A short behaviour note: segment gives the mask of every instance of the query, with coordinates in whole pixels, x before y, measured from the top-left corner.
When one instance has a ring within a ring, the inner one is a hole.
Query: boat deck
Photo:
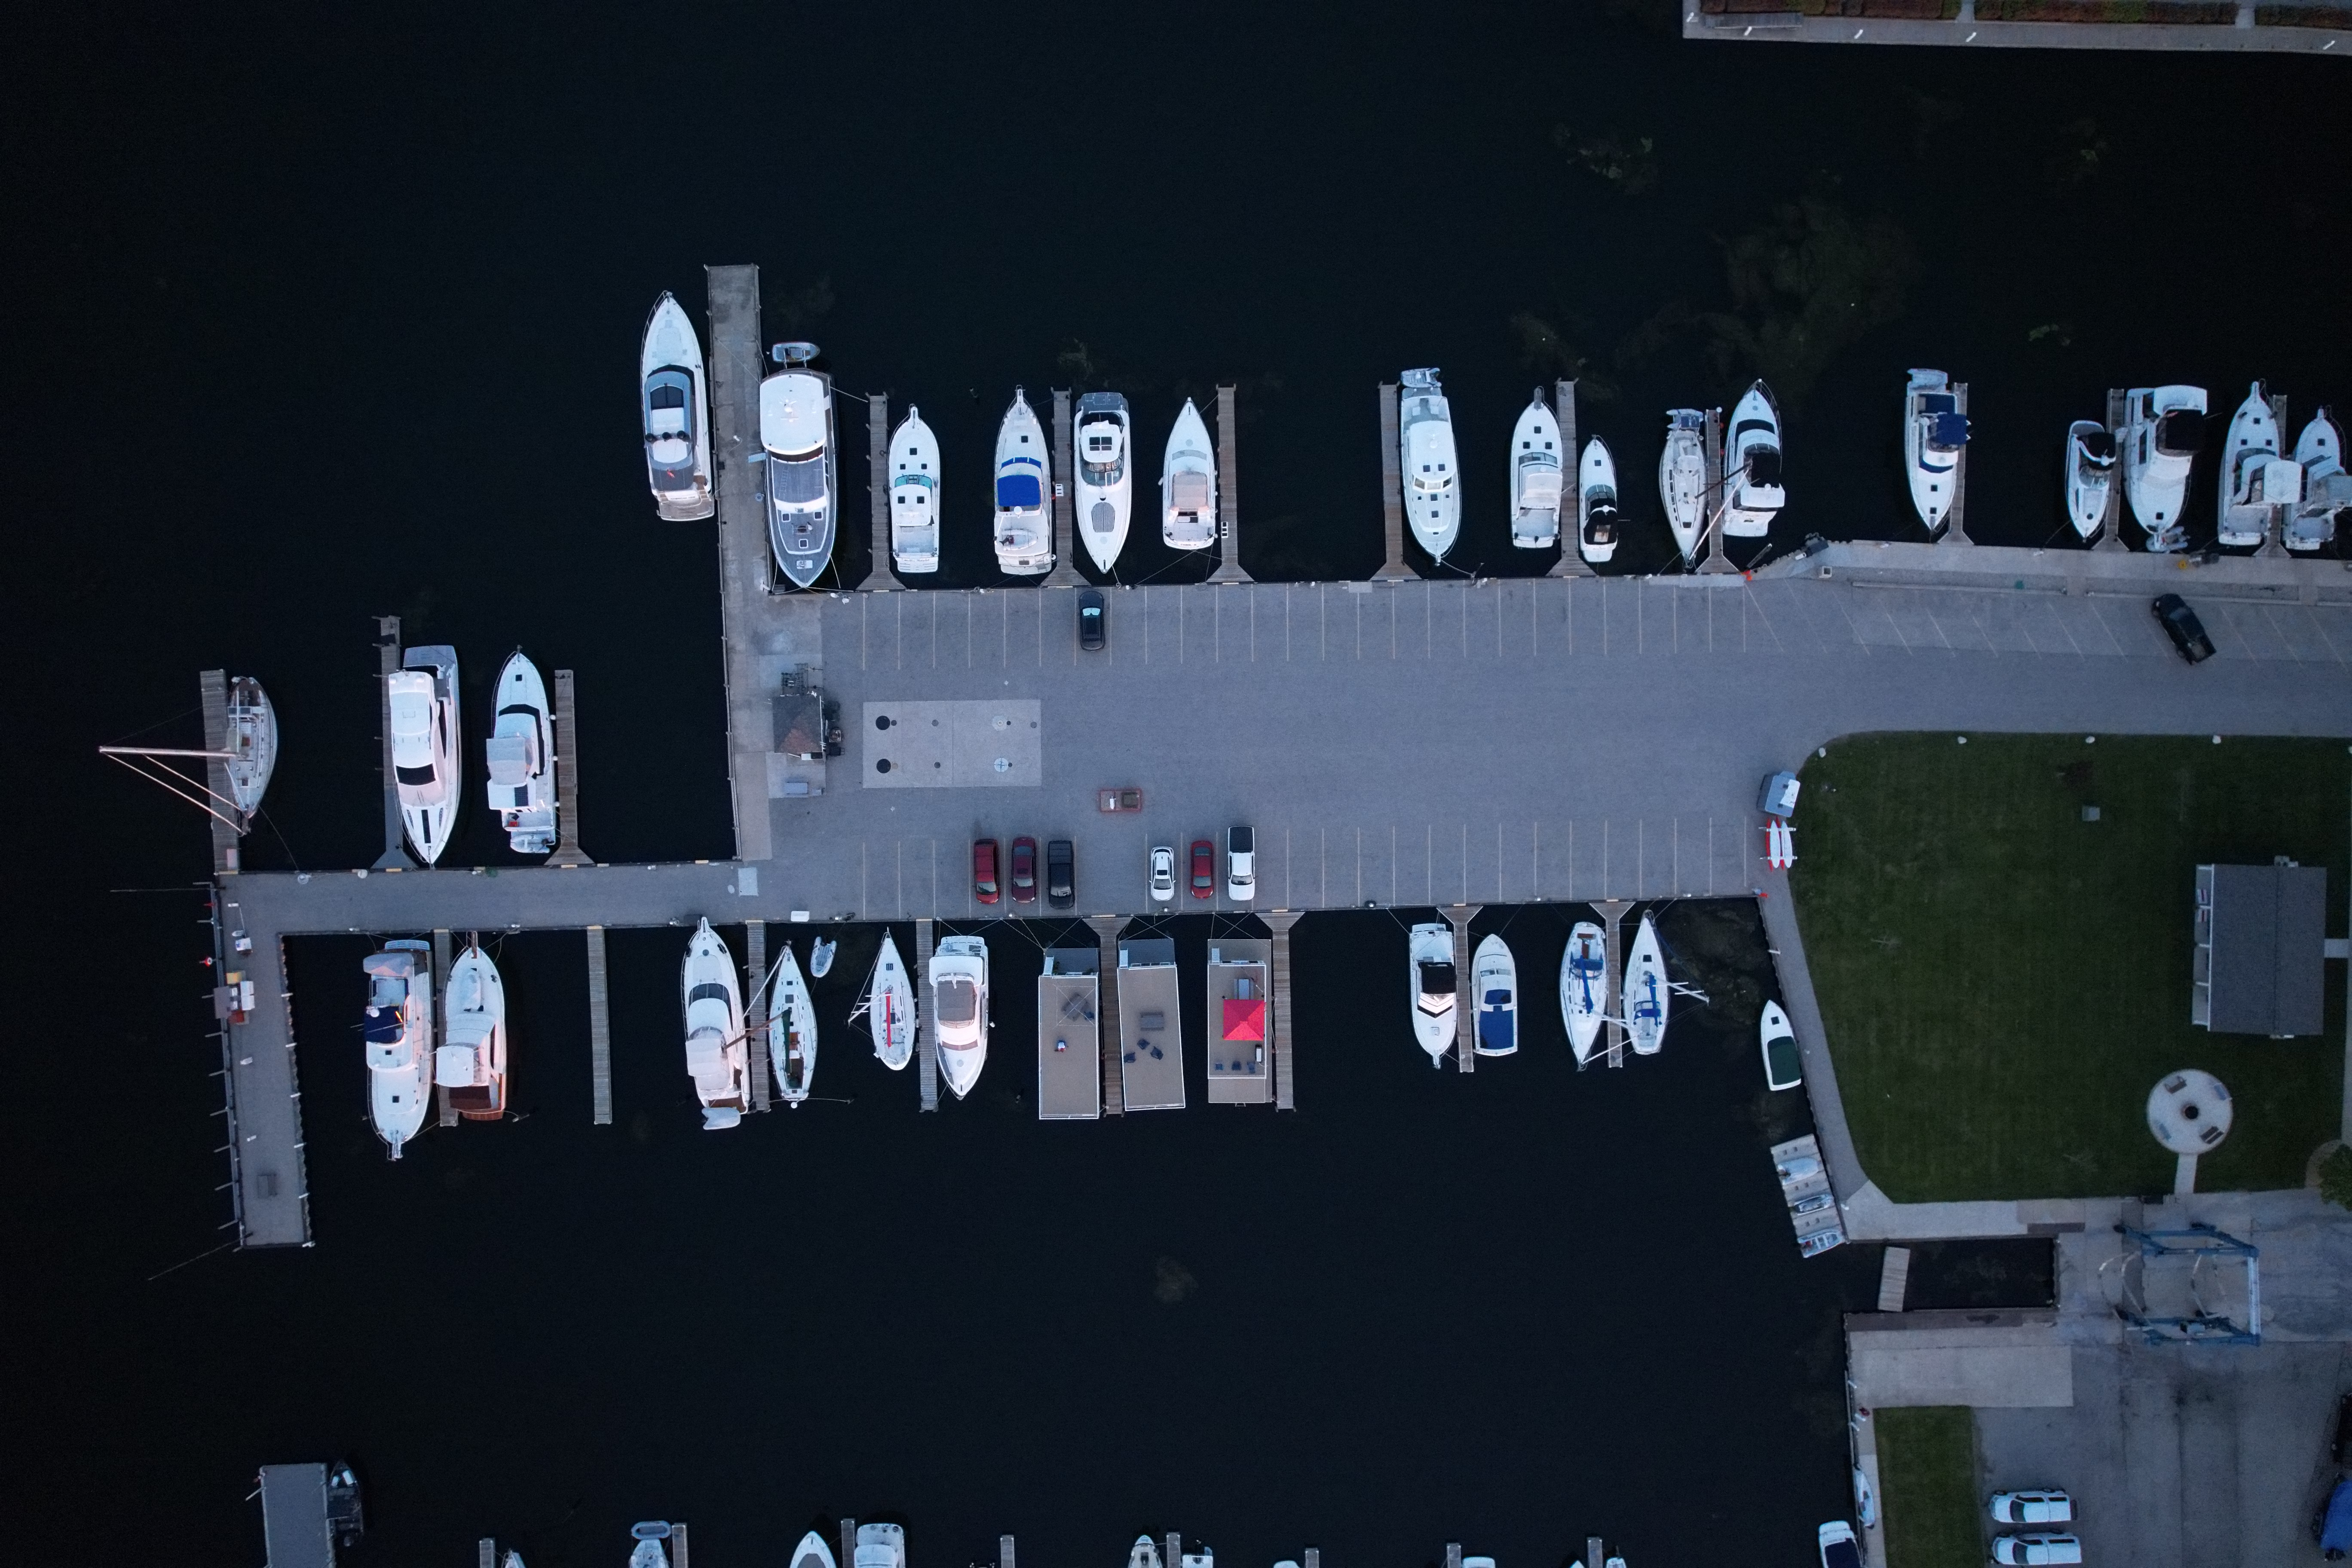
[[[1124,1111],[1183,1109],[1186,1104],[1182,1023],[1179,975],[1174,942],[1170,939],[1141,937],[1120,942],[1117,987],[1122,1046],[1122,1100]]]
[[[1101,1116],[1100,1030],[1098,1017],[1101,1004],[1098,950],[1089,947],[1048,950],[1049,972],[1040,976],[1037,988],[1038,1059],[1037,1113],[1040,1120],[1095,1120]]]
[[[1270,1028],[1272,1015],[1271,979],[1272,942],[1218,935],[1210,940],[1204,980],[1208,1071],[1206,1098],[1210,1103],[1265,1104],[1273,1100]],[[1255,1025],[1257,1038],[1249,1038],[1246,1026],[1231,1040],[1223,1026],[1228,1001],[1255,1000],[1259,1003]]]

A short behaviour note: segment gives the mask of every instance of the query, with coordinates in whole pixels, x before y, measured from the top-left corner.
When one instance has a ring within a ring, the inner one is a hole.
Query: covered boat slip
[[[1038,1117],[1043,1121],[1093,1120],[1101,1116],[1100,1008],[1099,950],[1090,947],[1047,949],[1045,969],[1037,983],[1038,1051]]]
[[[1272,942],[1264,940],[1212,936],[1204,977],[1207,1047],[1207,1099],[1210,1103],[1265,1104],[1273,1099],[1270,1053]]]
[[[1121,1048],[1121,1079],[1125,1111],[1183,1108],[1186,1104],[1179,972],[1172,939],[1142,937],[1119,942],[1117,985]]]

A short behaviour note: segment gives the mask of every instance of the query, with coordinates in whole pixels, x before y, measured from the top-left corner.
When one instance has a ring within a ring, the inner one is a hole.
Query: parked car
[[[1106,645],[1106,602],[1103,595],[1097,590],[1087,589],[1081,593],[1077,601],[1077,620],[1080,646],[1085,651],[1101,650]]]
[[[1046,897],[1050,907],[1066,910],[1074,906],[1074,844],[1069,839],[1053,839],[1046,846]]]
[[[1832,1521],[1818,1526],[1817,1540],[1821,1568],[1863,1568],[1859,1545],[1853,1526],[1844,1521]]]
[[[1157,846],[1150,850],[1149,863],[1150,894],[1153,900],[1164,902],[1173,899],[1175,892],[1175,856],[1171,846]]]
[[[1024,835],[1013,842],[1010,872],[1011,894],[1015,903],[1034,903],[1037,898],[1036,868],[1036,840]]]
[[[992,837],[974,840],[972,855],[974,895],[981,904],[996,904],[1000,900],[998,860],[998,842]]]
[[[2070,1495],[2064,1491],[2052,1489],[1994,1492],[1989,1501],[1990,1516],[1994,1522],[2004,1524],[2041,1524],[2071,1522],[2074,1517]]]
[[[2155,598],[2151,608],[2164,629],[2184,658],[2193,665],[2213,657],[2215,650],[2198,616],[2178,594],[2167,593]]]
[[[1255,855],[1254,830],[1245,825],[1229,827],[1227,835],[1227,896],[1234,903],[1250,903],[1255,897]]]
[[[1192,897],[1204,900],[1213,897],[1215,889],[1214,861],[1214,847],[1211,840],[1202,839],[1192,841],[1190,851],[1190,885]]]
[[[2016,1564],[2042,1568],[2045,1565],[2079,1564],[2084,1562],[2079,1538],[2067,1534],[2033,1532],[2022,1534],[2006,1534],[1996,1537],[1992,1544],[1992,1561],[2007,1568]]]

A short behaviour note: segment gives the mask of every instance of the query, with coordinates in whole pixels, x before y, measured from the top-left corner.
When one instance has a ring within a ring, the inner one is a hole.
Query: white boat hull
[[[989,1027],[988,957],[983,939],[961,935],[942,939],[934,953],[929,975],[939,1069],[947,1087],[960,1100],[969,1095],[985,1066]],[[956,1016],[957,1010],[941,1006],[941,985],[960,982],[973,988],[971,1017]]]
[[[1516,965],[1511,951],[1499,933],[1483,937],[1474,955],[1470,996],[1475,1010],[1475,1051],[1479,1056],[1498,1057],[1516,1053],[1518,1047]]]
[[[1945,372],[1912,369],[1905,391],[1904,446],[1910,494],[1915,510],[1931,538],[1941,533],[1958,500],[1966,438],[1966,419],[1958,407],[1958,398]]]
[[[2185,385],[2170,385],[2153,388],[2133,388],[2127,393],[2126,422],[2117,437],[2126,500],[2152,552],[2176,552],[2186,548],[2188,536],[2180,516],[2208,405],[2205,389]],[[2168,425],[2167,415],[2184,416]]]
[[[1709,489],[1705,443],[1705,414],[1694,408],[1669,411],[1667,430],[1658,471],[1661,503],[1685,567],[1694,564],[1706,525]]]
[[[2103,426],[2094,421],[2075,421],[2069,428],[2064,480],[2064,490],[2069,521],[2079,538],[2088,542],[2102,531],[2113,495],[2116,474],[2115,447]]]
[[[1216,542],[1218,533],[1218,480],[1214,448],[1203,418],[1189,398],[1174,422],[1165,450],[1160,491],[1163,543],[1181,551],[1204,551]]]
[[[1045,431],[1018,387],[1014,398],[1002,420],[996,444],[993,546],[999,570],[1009,575],[1040,575],[1051,570],[1054,557],[1054,530],[1050,509],[1053,479]]]
[[[425,942],[405,939],[389,943],[362,963],[371,987],[362,1026],[369,1085],[369,1110],[372,1125],[394,1162],[423,1128],[432,1084],[434,1038],[430,966]]]
[[[1559,423],[1538,392],[1519,416],[1513,433],[1509,480],[1512,512],[1511,542],[1514,547],[1530,550],[1549,549],[1559,543],[1561,506],[1566,494],[1564,467],[1566,457]]]
[[[1727,493],[1720,531],[1728,537],[1764,538],[1786,500],[1780,471],[1784,455],[1780,418],[1769,387],[1760,380],[1753,384],[1734,407],[1726,438],[1725,484]]]
[[[2322,406],[2305,426],[2295,442],[2294,459],[2305,472],[2305,499],[2290,519],[2283,540],[2289,551],[2308,552],[2326,547],[2352,519],[2352,473],[2347,473],[2343,459],[2343,436],[2329,409]]]
[[[913,405],[889,438],[889,509],[891,550],[895,570],[905,575],[929,574],[940,571],[942,500],[940,452],[936,436]]]
[[[258,809],[273,771],[278,746],[278,728],[274,710],[257,679],[238,676],[228,684],[226,719],[226,748],[232,755],[223,763],[232,800],[242,816],[249,819]]]
[[[1435,369],[1405,372],[1400,390],[1399,431],[1402,501],[1406,522],[1414,539],[1433,559],[1442,561],[1458,539],[1461,512],[1460,467],[1448,402],[1442,392]]]
[[[1777,1003],[1768,1000],[1762,1005],[1759,1026],[1759,1045],[1768,1090],[1777,1092],[1799,1087],[1801,1082],[1801,1069],[1795,1067],[1795,1045],[1793,1029],[1785,1013]],[[1786,1058],[1791,1069],[1784,1073],[1775,1059],[1776,1054]],[[1783,1047],[1776,1053],[1776,1045]]]
[[[1579,552],[1584,561],[1597,565],[1612,559],[1622,532],[1622,520],[1613,457],[1604,442],[1596,437],[1587,441],[1579,463]]]
[[[508,1053],[507,1009],[502,977],[493,961],[478,946],[469,946],[453,962],[444,993],[442,1013],[445,1027],[443,1042],[435,1054],[434,1082],[443,1089],[458,1116],[470,1120],[498,1120],[507,1110]]]
[[[1074,437],[1074,520],[1076,534],[1100,573],[1110,575],[1128,536],[1132,513],[1134,461],[1132,422],[1126,399],[1115,394],[1087,394],[1077,400]]]
[[[1423,978],[1424,964],[1443,964],[1450,970],[1453,961],[1453,940],[1451,927],[1433,923],[1412,926],[1408,938],[1408,1000],[1416,1042],[1436,1067],[1456,1045],[1458,1026],[1459,977],[1449,982],[1454,987],[1435,1011],[1425,1005]]]
[[[488,801],[509,837],[510,848],[519,854],[548,854],[557,843],[555,755],[551,708],[542,678],[535,664],[519,650],[503,664],[496,683],[493,733],[485,745],[488,763]]]
[[[446,847],[458,799],[458,755],[462,731],[457,654],[452,647],[436,645],[405,649],[403,668],[388,679],[396,793],[410,848],[425,866],[435,865]]]
[[[1583,921],[1573,927],[1560,963],[1559,988],[1563,1022],[1580,1068],[1586,1065],[1595,1053],[1605,1017],[1608,991],[1605,937],[1600,925]]]
[[[786,942],[772,977],[768,1025],[768,1048],[777,1096],[787,1104],[796,1106],[810,1098],[817,1052],[817,1024],[813,1000],[793,949]]]
[[[640,384],[641,407],[649,483],[659,516],[667,521],[695,521],[712,517],[715,508],[709,454],[708,384],[702,350],[688,316],[669,293],[663,294],[650,315],[641,346]]]
[[[2280,458],[2282,437],[2262,383],[2256,382],[2232,416],[2225,439],[2217,500],[2217,542],[2230,548],[2257,547],[2264,542],[2283,500],[2291,504],[2301,500],[2301,471]]]
[[[761,389],[761,435],[764,471],[762,479],[772,557],[782,577],[796,588],[810,589],[829,563],[839,520],[838,448],[831,381],[824,374],[797,365],[764,378]]]
[[[730,952],[705,918],[691,935],[681,970],[681,991],[686,1029],[685,1049],[688,1072],[702,1108],[703,1128],[708,1131],[738,1126],[748,1107],[749,1064],[748,1037],[740,982]]]
[[[864,1010],[877,1058],[892,1071],[904,1070],[912,1057],[918,1024],[913,984],[892,936],[886,930],[869,982]]]
[[[1653,918],[1644,915],[1627,959],[1623,986],[1625,1024],[1630,1046],[1636,1056],[1653,1056],[1662,1050],[1670,1016],[1671,994],[1662,951]]]

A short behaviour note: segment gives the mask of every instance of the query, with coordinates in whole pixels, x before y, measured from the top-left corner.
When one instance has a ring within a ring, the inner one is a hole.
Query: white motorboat
[[[1050,510],[1051,481],[1045,432],[1018,387],[1001,423],[995,448],[994,479],[994,549],[1000,571],[1012,575],[1037,575],[1051,570],[1054,557],[1054,532]]]
[[[2180,517],[2194,459],[2202,443],[2208,395],[2203,387],[2168,385],[2153,388],[2134,388],[2126,393],[2125,421],[2117,435],[2126,499],[2152,552],[2176,552],[2185,549],[2189,539]]]
[[[828,974],[837,950],[837,942],[818,936],[813,941],[808,973],[810,979],[822,978]]]
[[[890,1070],[902,1070],[910,1059],[915,1040],[917,1019],[914,987],[891,934],[886,929],[865,995],[851,1016],[866,1017],[877,1058]]]
[[[810,1096],[817,1048],[817,1030],[814,1006],[792,946],[786,942],[770,978],[768,1050],[780,1099],[795,1107]]]
[[[1518,418],[1513,434],[1509,494],[1512,507],[1511,542],[1515,547],[1532,550],[1549,548],[1559,542],[1561,506],[1565,493],[1563,438],[1558,419],[1538,388]]]
[[[544,684],[536,665],[519,649],[503,664],[497,680],[494,731],[486,742],[489,806],[496,812],[516,854],[551,853],[557,843],[555,759],[551,710]]]
[[[894,567],[902,574],[930,574],[940,570],[941,510],[940,463],[938,438],[912,405],[890,438],[890,545]]]
[[[1100,392],[1080,395],[1076,405],[1074,516],[1079,539],[1100,573],[1110,574],[1126,540],[1131,517],[1133,485],[1130,415],[1127,400],[1118,393]]]
[[[1645,914],[1628,954],[1623,983],[1626,1027],[1633,1053],[1643,1056],[1657,1054],[1662,1048],[1669,1018],[1670,989],[1661,947],[1653,918]]]
[[[1707,523],[1709,491],[1705,438],[1706,415],[1699,409],[1670,409],[1665,439],[1659,464],[1659,489],[1666,520],[1685,568],[1693,566]]]
[[[1775,1002],[1768,1000],[1762,1005],[1759,1022],[1759,1044],[1768,1089],[1774,1092],[1797,1088],[1801,1082],[1801,1060],[1792,1027],[1783,1009]]]
[[[649,316],[641,348],[641,405],[649,483],[659,516],[668,521],[695,521],[712,517],[715,508],[711,475],[705,363],[698,338],[685,310],[666,291]]]
[[[2225,438],[2217,503],[2217,542],[2224,547],[2243,548],[2263,545],[2273,522],[2303,500],[2303,471],[2293,460],[2281,457],[2282,434],[2262,382],[2256,381],[2231,417]]]
[[[680,975],[685,1016],[687,1065],[701,1106],[705,1131],[736,1127],[748,1108],[749,1053],[740,985],[730,951],[704,917],[691,936]]]
[[[2305,499],[2289,519],[2283,540],[2287,549],[2299,552],[2324,548],[2352,522],[2352,473],[2347,473],[2344,460],[2344,437],[2328,408],[2322,406],[2303,429],[2295,444],[2294,458],[2305,472]]]
[[[1458,463],[1448,401],[1443,395],[1436,367],[1405,371],[1401,378],[1399,435],[1405,518],[1414,538],[1433,559],[1442,560],[1458,539],[1461,511]]]
[[[461,1118],[496,1121],[506,1113],[509,1048],[503,980],[494,963],[476,942],[470,943],[451,965],[443,997],[443,1042],[435,1054],[434,1079]]]
[[[460,731],[457,658],[453,647],[436,645],[405,649],[404,668],[385,677],[397,795],[406,836],[413,850],[427,867],[436,863],[446,847],[458,799],[457,758]]]
[[[1412,1024],[1416,1040],[1436,1067],[1457,1042],[1457,986],[1451,927],[1441,922],[1412,925],[1408,935],[1409,981]]]
[[[1590,921],[1574,924],[1560,964],[1559,987],[1563,1021],[1580,1068],[1586,1065],[1596,1050],[1601,1026],[1605,1020],[1608,985],[1605,939],[1601,926]]]
[[[1514,1054],[1518,1048],[1516,1001],[1516,963],[1508,947],[1500,934],[1490,934],[1482,939],[1474,954],[1471,994],[1475,1006],[1475,1053],[1484,1057]]]
[[[760,394],[760,426],[770,540],[777,566],[792,585],[810,588],[828,563],[835,541],[838,512],[837,449],[830,375],[810,367],[819,350],[811,342],[776,344],[773,357],[786,368],[763,379]]]
[[[1162,1561],[1158,1544],[1148,1535],[1139,1535],[1130,1550],[1129,1568],[1162,1568]]]
[[[940,940],[929,970],[940,1068],[949,1088],[961,1099],[968,1095],[984,1067],[990,1026],[988,954],[983,938],[959,934]]]
[[[792,1553],[790,1568],[837,1568],[836,1560],[824,1534],[811,1530],[803,1536]]]
[[[629,1561],[629,1568],[670,1568],[670,1560],[663,1543],[669,1535],[672,1527],[666,1521],[643,1521],[633,1525],[631,1532],[635,1543]]]
[[[223,763],[232,801],[242,816],[249,820],[257,810],[272,773],[278,747],[278,728],[273,708],[257,679],[237,676],[228,683],[226,714],[226,749],[230,754]]]
[[[1622,529],[1613,458],[1603,441],[1596,437],[1587,441],[1580,460],[1578,549],[1583,560],[1595,564],[1609,561],[1613,555]]]
[[[1194,551],[1207,549],[1216,540],[1218,506],[1215,453],[1204,421],[1193,402],[1188,398],[1172,426],[1165,450],[1160,485],[1163,543],[1177,550]]]
[[[2069,425],[2064,480],[2067,512],[2074,530],[2081,539],[2088,542],[2101,531],[2112,500],[2116,463],[2116,445],[2114,437],[2100,423],[2081,419]]]
[[[423,1127],[433,1079],[433,1024],[427,942],[405,939],[389,942],[362,963],[371,987],[363,1023],[371,1121],[394,1162]]]
[[[1722,532],[1728,537],[1764,537],[1787,500],[1782,479],[1783,443],[1780,417],[1769,388],[1760,379],[1753,383],[1734,408],[1725,459],[1725,481],[1730,489],[1723,510]]]
[[[854,1568],[907,1568],[904,1528],[895,1523],[861,1523],[856,1532],[853,1563]]]
[[[1904,444],[1907,476],[1914,507],[1931,538],[1942,531],[1958,492],[1961,464],[1969,437],[1969,423],[1946,372],[1915,368],[1910,371],[1905,393]]]

